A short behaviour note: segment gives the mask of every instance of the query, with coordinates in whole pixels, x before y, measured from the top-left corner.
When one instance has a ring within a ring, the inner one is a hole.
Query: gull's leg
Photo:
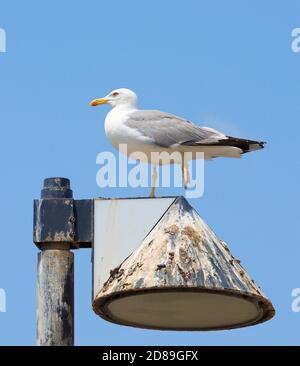
[[[187,160],[186,162],[183,156],[182,161],[182,173],[184,184],[184,188],[187,189],[187,186],[190,182],[190,178],[189,173]]]
[[[154,198],[155,196],[155,189],[157,178],[157,168],[158,167],[154,166],[153,167],[152,182],[150,194],[150,198]]]

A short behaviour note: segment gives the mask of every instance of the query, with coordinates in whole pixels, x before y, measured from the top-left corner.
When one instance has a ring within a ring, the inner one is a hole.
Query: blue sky
[[[257,1],[169,1],[148,1],[128,0],[76,2],[72,1],[0,1],[0,25],[7,33],[7,53],[0,53],[1,205],[0,215],[1,229],[0,286],[7,293],[7,313],[0,313],[0,345],[31,345],[35,343],[35,278],[37,249],[32,243],[32,199],[38,198],[44,177],[61,176],[70,178],[76,198],[108,197],[148,195],[148,189],[98,189],[95,179],[98,167],[95,163],[97,152],[113,151],[104,136],[103,123],[108,107],[93,109],[88,106],[89,101],[119,87],[130,87],[139,95],[140,107],[159,109],[177,114],[200,124],[218,128],[229,134],[269,141],[266,150],[246,155],[241,161],[220,159],[206,164],[205,190],[204,197],[189,201],[218,235],[228,243],[234,255],[241,259],[248,272],[261,286],[272,301],[277,313],[274,319],[261,325],[237,330],[203,333],[145,331],[106,323],[95,315],[91,308],[91,254],[89,250],[81,250],[76,253],[76,345],[299,345],[300,313],[291,312],[291,289],[300,287],[299,264],[299,180],[300,54],[291,52],[291,31],[300,25],[300,2],[291,0],[285,2]],[[184,192],[178,189],[158,190],[158,194],[179,195]]]

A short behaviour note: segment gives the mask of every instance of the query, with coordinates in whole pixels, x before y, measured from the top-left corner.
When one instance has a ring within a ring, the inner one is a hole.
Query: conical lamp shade
[[[271,303],[242,267],[239,261],[232,256],[226,244],[216,236],[184,198],[178,197],[170,207],[137,249],[118,267],[111,271],[111,275],[95,298],[93,304],[94,311],[106,320],[120,324],[145,328],[167,330],[205,330],[228,329],[252,325],[268,320],[276,313]]]

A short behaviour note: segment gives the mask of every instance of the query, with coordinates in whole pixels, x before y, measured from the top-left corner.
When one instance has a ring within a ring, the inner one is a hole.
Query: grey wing
[[[223,139],[226,139],[226,136],[215,130],[209,128],[197,126],[190,122],[174,115],[156,110],[140,110],[132,113],[129,118],[125,123],[129,127],[137,130],[144,136],[148,138],[157,145],[164,147],[169,147],[173,145],[194,145],[213,144]]]

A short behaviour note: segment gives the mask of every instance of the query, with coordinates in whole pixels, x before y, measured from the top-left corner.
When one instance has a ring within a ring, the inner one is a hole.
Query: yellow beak
[[[107,104],[108,100],[104,98],[98,98],[100,99],[95,99],[93,100],[89,103],[91,107],[92,106],[96,106],[104,104]]]

